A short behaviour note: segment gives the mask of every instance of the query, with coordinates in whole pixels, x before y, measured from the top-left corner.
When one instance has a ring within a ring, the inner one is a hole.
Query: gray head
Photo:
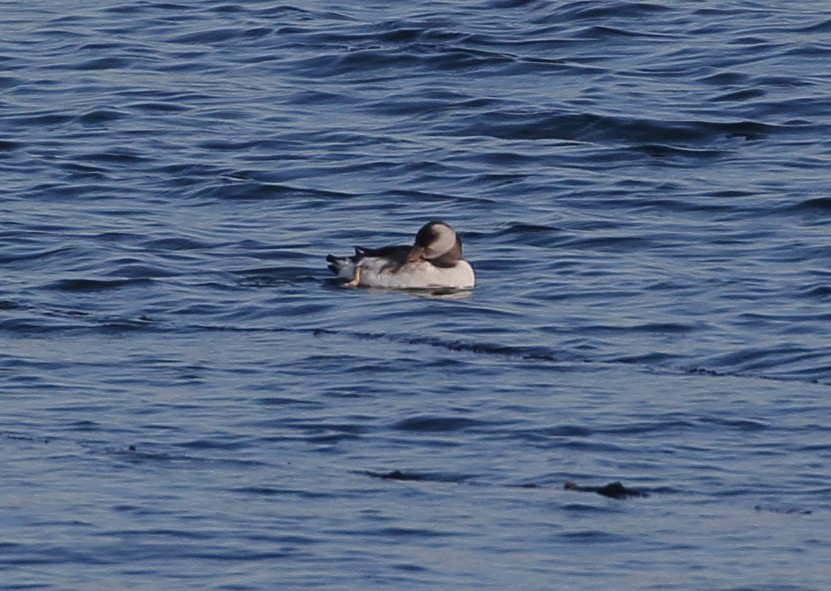
[[[431,221],[423,226],[416,235],[415,242],[407,257],[407,262],[415,262],[421,260],[426,260],[437,266],[452,266],[463,258],[461,240],[451,226],[441,221]]]

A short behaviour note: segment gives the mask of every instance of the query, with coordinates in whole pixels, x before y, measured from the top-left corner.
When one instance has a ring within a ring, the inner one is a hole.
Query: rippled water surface
[[[822,3],[542,1],[434,2],[46,2],[0,2],[0,525],[0,577],[2,589],[94,590],[131,589],[575,589],[823,591],[831,577],[831,192],[831,10]],[[479,282],[473,293],[448,296],[343,288],[329,280],[325,254],[348,254],[352,246],[404,243],[429,219],[445,219],[459,229]],[[646,497],[608,498],[591,490],[616,481]]]

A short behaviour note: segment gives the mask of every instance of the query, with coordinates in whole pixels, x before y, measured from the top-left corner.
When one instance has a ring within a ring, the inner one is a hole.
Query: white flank
[[[424,261],[405,264],[394,272],[383,267],[390,262],[386,258],[372,257],[365,257],[359,262],[360,272],[359,285],[369,287],[408,289],[429,289],[433,288],[472,289],[475,284],[475,276],[471,265],[463,260],[456,263],[453,267],[443,268]],[[339,276],[343,276],[343,268]]]

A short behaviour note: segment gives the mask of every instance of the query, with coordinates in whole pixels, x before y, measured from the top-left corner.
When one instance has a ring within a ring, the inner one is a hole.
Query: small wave
[[[710,424],[722,426],[741,431],[762,431],[770,428],[771,425],[762,421],[747,419],[728,419],[716,416],[700,417],[699,422],[703,424]]]
[[[650,2],[629,2],[617,1],[607,2],[600,5],[593,2],[586,2],[578,1],[566,3],[547,19],[553,22],[566,22],[584,20],[596,21],[607,19],[633,19],[637,21],[642,18],[652,18],[659,13],[664,13],[673,10],[668,6],[663,4]]]
[[[627,252],[646,250],[655,247],[656,243],[651,239],[638,236],[602,236],[598,237],[579,238],[568,240],[562,243],[562,246],[566,248],[598,250],[604,251]]]
[[[581,545],[616,544],[632,543],[631,537],[600,530],[580,530],[578,531],[572,531],[559,534],[563,539],[569,543],[576,543]]]
[[[693,148],[660,144],[643,144],[633,146],[633,149],[655,157],[680,157],[689,158],[708,159],[720,157],[726,155],[728,151],[717,149],[709,149]]]
[[[795,32],[808,33],[827,33],[831,32],[831,18],[800,28],[794,29]]]
[[[150,240],[143,243],[142,246],[151,252],[158,251],[178,251],[199,250],[208,249],[213,246],[209,243],[183,237],[175,238],[162,238]]]
[[[494,236],[499,239],[500,243],[525,245],[540,248],[553,248],[561,245],[564,241],[564,235],[561,228],[553,226],[520,222],[513,222],[503,229],[497,231]]]
[[[172,43],[190,45],[217,44],[238,39],[242,36],[242,30],[235,27],[229,28],[218,28],[179,35],[168,40]]]
[[[419,482],[460,483],[467,481],[471,478],[469,475],[457,474],[429,473],[402,470],[397,469],[387,472],[366,471],[358,473],[383,480]]]
[[[30,252],[26,252],[15,254],[6,254],[0,255],[0,264],[5,264],[17,262],[43,259],[47,259],[56,255],[67,253],[72,251],[72,249],[67,247],[58,247],[56,248],[49,248]]]
[[[295,496],[304,499],[325,499],[335,497],[336,493],[322,492],[313,490],[283,487],[253,486],[244,486],[233,490],[236,492],[259,497],[290,496]],[[286,536],[287,540],[296,543],[303,543],[309,540],[299,535],[294,539],[289,539],[291,536]]]
[[[11,115],[5,117],[6,122],[10,124],[15,124],[23,127],[38,126],[43,126],[47,127],[56,126],[72,121],[75,115],[48,111],[39,112],[31,111],[24,115]]]
[[[19,85],[24,83],[23,79],[17,77],[4,75],[0,75],[0,88],[6,89],[9,88],[13,88]]]
[[[77,120],[81,123],[87,125],[97,125],[109,123],[123,118],[127,116],[126,113],[117,109],[105,108],[101,108],[86,113],[78,117]]]
[[[755,98],[758,98],[766,95],[768,93],[764,90],[759,88],[751,88],[749,89],[744,89],[730,92],[713,97],[711,100],[718,102],[745,102]]]
[[[64,279],[53,282],[48,287],[55,290],[69,292],[87,292],[116,289],[130,286],[143,285],[147,285],[153,283],[152,279],[144,277],[138,278],[104,280],[96,279]]]
[[[559,228],[552,226],[519,222],[509,224],[504,230],[497,231],[496,235],[498,237],[527,234],[547,233],[553,232],[561,230]]]
[[[172,277],[177,274],[173,271],[156,266],[148,265],[129,259],[124,261],[112,261],[117,266],[106,274],[110,276],[133,279],[137,279],[167,277]]]
[[[113,164],[136,164],[149,162],[151,158],[148,158],[136,151],[128,148],[116,148],[111,150],[91,153],[84,156],[85,161],[99,162]]]
[[[589,39],[593,41],[599,40],[620,38],[624,39],[629,38],[638,38],[657,39],[670,37],[669,35],[657,33],[651,33],[642,29],[629,29],[617,26],[601,25],[593,25],[579,30],[574,36],[578,38]]]
[[[301,283],[317,283],[319,280],[315,268],[300,266],[292,266],[284,265],[280,266],[267,267],[237,271],[235,273],[238,277],[236,284],[240,286],[249,287],[268,287],[288,283],[292,284]],[[300,313],[295,310],[295,314]]]
[[[633,434],[637,435],[658,433],[692,429],[694,427],[694,423],[688,420],[670,416],[660,420],[648,421],[637,421],[633,420],[624,425],[615,425],[600,429],[596,429],[597,432],[602,432],[616,434]]]
[[[175,113],[189,110],[188,106],[173,102],[153,101],[141,101],[133,103],[127,105],[128,108],[137,110],[152,114],[155,113]]]
[[[770,513],[786,515],[811,515],[814,511],[808,508],[790,505],[759,504],[754,506],[754,511],[762,513]]]
[[[616,325],[596,325],[586,326],[584,330],[587,332],[603,332],[652,333],[661,334],[666,333],[670,334],[687,333],[695,331],[697,327],[692,324],[688,324],[677,322],[640,322],[636,323],[623,323]],[[650,353],[648,359],[653,361],[672,358],[672,356],[666,354]],[[628,357],[620,357],[619,360],[629,362],[636,358]],[[640,361],[648,358],[642,357],[641,356]]]
[[[815,376],[826,375],[826,368],[822,367],[786,374],[773,375],[764,372],[765,367],[777,367],[777,365],[763,364],[754,368],[742,367],[729,363],[731,369],[722,369],[723,361],[710,367],[700,366],[687,367],[673,363],[683,358],[676,355],[670,356],[661,354],[636,357],[627,356],[614,359],[588,359],[575,353],[561,352],[556,353],[543,347],[529,347],[454,341],[431,337],[415,337],[407,335],[384,333],[359,333],[329,329],[310,329],[315,335],[322,336],[327,335],[374,340],[387,340],[410,344],[444,348],[453,351],[510,357],[532,362],[553,364],[580,363],[604,365],[613,364],[637,364],[654,371],[658,370],[673,373],[697,374],[702,376],[748,378],[778,381],[790,381],[816,384],[825,383]],[[671,332],[676,329],[675,325],[670,325]],[[686,327],[682,324],[681,331],[687,331]],[[824,359],[824,353],[816,354]]]
[[[814,298],[824,300],[831,298],[831,283],[828,284],[825,283],[821,284],[816,284],[811,286],[807,286],[801,290],[801,295],[808,298]]]
[[[791,130],[796,127],[749,120],[728,122],[699,120],[675,120],[641,119],[595,114],[588,112],[508,112],[501,110],[478,115],[468,123],[465,133],[472,135],[482,135],[509,140],[562,140],[621,143],[638,146],[660,146],[675,147],[679,145],[690,150],[686,154],[700,156],[718,155],[722,151],[711,146],[725,139],[742,138],[749,140],[761,139],[781,131]]]
[[[283,183],[255,181],[242,181],[237,180],[230,182],[215,183],[200,190],[193,195],[199,199],[214,200],[255,201],[266,201],[293,197],[308,198],[312,197],[329,199],[336,198],[343,198],[345,194],[338,191],[295,186]]]
[[[131,65],[133,60],[121,57],[106,57],[93,59],[71,66],[71,69],[84,70],[88,71],[105,70],[125,68]]]
[[[398,422],[393,426],[396,430],[420,432],[447,432],[463,430],[473,427],[480,426],[482,422],[460,417],[422,416],[416,416]]]
[[[826,213],[831,212],[831,197],[813,197],[789,206],[787,209],[791,211],[802,212],[811,212]]]
[[[697,81],[701,83],[716,86],[723,88],[728,86],[745,85],[749,83],[751,76],[745,73],[729,71],[727,72],[722,71],[717,73],[708,75],[700,78]]]

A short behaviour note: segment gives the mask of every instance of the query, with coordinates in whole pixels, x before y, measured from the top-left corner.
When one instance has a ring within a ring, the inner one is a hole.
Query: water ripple
[[[7,588],[157,587],[174,579],[187,588],[504,588],[606,585],[649,564],[651,588],[821,588],[813,574],[829,552],[823,539],[806,539],[806,524],[822,527],[827,512],[827,398],[830,375],[828,210],[829,11],[802,1],[783,4],[484,0],[474,3],[288,5],[263,2],[125,2],[81,9],[36,0],[4,6],[1,138],[0,312],[4,523]],[[477,288],[465,294],[344,289],[329,281],[324,256],[363,245],[408,244],[421,224],[439,217],[455,225],[477,274]],[[586,493],[596,484],[619,482],[651,494],[632,503]]]

